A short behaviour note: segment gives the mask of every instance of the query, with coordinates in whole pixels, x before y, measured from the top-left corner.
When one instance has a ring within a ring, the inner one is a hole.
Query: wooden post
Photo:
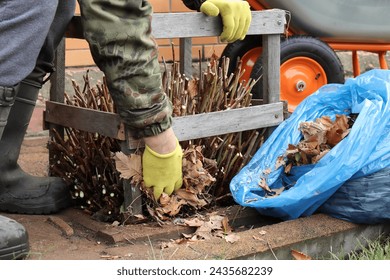
[[[180,38],[180,72],[186,76],[190,78],[192,75],[192,39],[190,38]]]
[[[52,101],[64,103],[65,81],[65,38],[63,38],[59,44],[56,51],[54,60],[55,70],[52,74],[50,78],[50,93],[49,100]],[[56,129],[60,136],[63,137],[64,133],[63,126],[54,124],[49,124],[49,129]],[[54,160],[51,156],[50,149],[49,151],[49,164],[52,165]],[[53,138],[53,133],[49,130],[50,132],[49,136]],[[46,114],[47,110],[45,113]]]
[[[263,67],[263,90],[264,94],[263,97],[263,101],[265,104],[279,102],[280,100],[280,35],[278,34],[273,35],[263,36]]]
[[[273,35],[263,36],[263,68],[263,103],[265,104],[279,102],[280,100],[280,35],[278,34]],[[266,140],[270,136],[275,129],[275,127],[268,127],[264,135]],[[279,116],[275,116],[276,119]]]

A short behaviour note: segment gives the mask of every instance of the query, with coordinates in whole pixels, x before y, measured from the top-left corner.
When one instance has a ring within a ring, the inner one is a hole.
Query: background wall
[[[66,39],[66,53],[65,62],[67,67],[81,67],[94,65],[86,40],[72,39]],[[218,37],[206,37],[202,38],[194,38],[193,40],[192,55],[194,60],[199,60],[199,51],[203,55],[202,59],[208,59],[214,52],[218,55],[222,54],[225,44],[219,41]],[[182,2],[181,0],[149,0],[153,7],[154,13],[175,12],[191,12]],[[160,62],[163,58],[167,61],[172,61],[172,43],[174,47],[176,58],[179,58],[179,39],[159,39],[157,42],[159,46],[159,54]],[[79,9],[77,6],[76,13],[79,14]]]

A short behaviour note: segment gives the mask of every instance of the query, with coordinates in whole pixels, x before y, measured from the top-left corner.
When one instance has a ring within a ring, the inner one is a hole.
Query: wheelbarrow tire
[[[281,41],[280,57],[281,69],[285,63],[297,58],[307,59],[307,61],[312,61],[326,74],[326,82],[323,84],[330,83],[345,83],[343,66],[338,56],[330,46],[324,42],[314,37],[302,35],[296,35],[288,38],[282,38]],[[263,58],[259,57],[252,69],[251,76],[252,79],[260,79],[253,88],[252,93],[254,99],[263,99],[263,83],[261,77],[263,73]],[[284,90],[283,86],[282,72],[281,75],[281,91]]]
[[[230,59],[228,70],[228,74],[234,73],[237,67],[237,63],[240,59],[242,60],[245,55],[250,51],[257,48],[259,50],[253,55],[256,55],[254,62],[258,60],[256,59],[261,55],[262,41],[262,35],[247,35],[244,40],[238,40],[232,43],[227,44],[223,51],[221,55],[222,58],[225,57]],[[249,74],[251,73],[253,66],[248,67],[244,65],[244,67]],[[221,59],[220,66],[221,66],[222,61]]]

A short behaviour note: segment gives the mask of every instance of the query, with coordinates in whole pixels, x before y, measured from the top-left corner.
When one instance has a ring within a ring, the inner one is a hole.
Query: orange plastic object
[[[280,68],[281,88],[281,94],[280,99],[288,101],[288,111],[293,112],[297,105],[305,98],[327,83],[327,79],[326,74],[321,65],[311,58],[305,57],[295,57],[283,63]]]

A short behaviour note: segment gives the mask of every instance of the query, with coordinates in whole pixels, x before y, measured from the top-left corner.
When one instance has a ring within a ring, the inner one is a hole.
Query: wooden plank
[[[234,109],[187,116],[179,117],[174,118],[172,127],[180,141],[188,140],[225,134],[278,125],[283,121],[283,102],[277,102],[279,103],[268,104],[243,108]]]
[[[202,13],[186,12],[181,13],[154,13],[152,19],[152,32],[154,37],[159,38],[179,38],[213,36],[219,36],[222,31],[222,22],[220,17],[210,17]],[[246,35],[265,34],[283,34],[285,30],[286,19],[284,10],[276,9],[269,9],[271,10],[256,11],[252,11],[252,18],[251,25]]]
[[[174,118],[172,127],[179,141],[183,141],[238,132],[255,129],[275,126],[279,124],[284,120],[283,110],[284,102],[277,102],[279,103],[268,104],[248,107],[215,112],[179,117]],[[141,141],[128,136],[128,147],[131,149],[135,149],[143,145]]]
[[[120,119],[119,115],[113,113],[94,110],[93,109],[77,107],[57,102],[46,101],[45,121],[51,123],[63,126],[77,129],[110,137],[115,139],[122,140],[126,140],[124,126]]]
[[[207,16],[202,13],[188,12],[182,12],[180,13],[154,13],[152,17],[152,32],[154,37],[158,39],[165,38],[189,38],[209,36],[219,36],[222,31],[222,23],[220,17],[211,17]],[[286,19],[284,10],[274,9],[258,11],[252,11],[252,22],[247,34],[249,35],[262,34],[282,34],[285,30]],[[66,37],[71,38],[83,38],[83,34],[81,26],[81,16],[75,16],[69,25],[66,33]]]
[[[180,141],[195,139],[260,128],[267,127],[271,127],[279,124],[284,120],[283,111],[283,102],[268,104],[228,110],[173,118],[173,130]],[[46,108],[45,121],[77,129],[94,133],[96,132],[102,135],[121,140],[125,140],[124,127],[119,115],[112,113],[72,106],[60,103],[47,101]],[[127,138],[129,148],[134,149],[143,144],[138,140],[128,134]]]

